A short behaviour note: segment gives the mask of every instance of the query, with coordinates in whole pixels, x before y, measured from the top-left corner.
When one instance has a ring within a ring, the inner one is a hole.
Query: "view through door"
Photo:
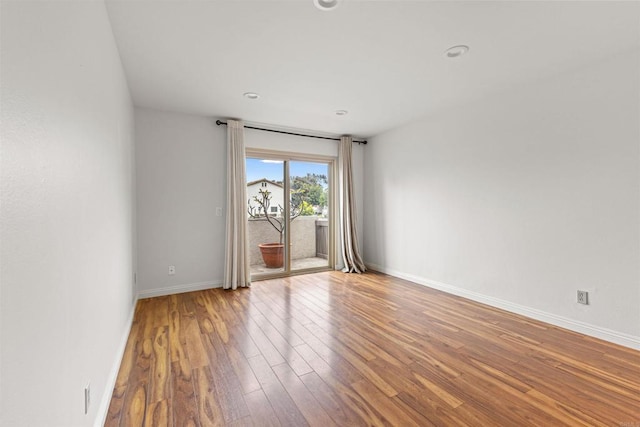
[[[299,160],[294,158],[254,156],[248,155],[246,159],[249,253],[252,279],[256,279],[309,271],[332,268],[331,257],[331,223],[332,210],[331,205],[332,163],[328,161]]]

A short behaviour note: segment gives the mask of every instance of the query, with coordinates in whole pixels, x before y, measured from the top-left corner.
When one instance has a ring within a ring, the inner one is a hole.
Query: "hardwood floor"
[[[524,426],[613,426],[640,427],[640,352],[611,344],[375,272],[362,275],[329,272],[254,283],[252,288],[233,292],[215,289],[139,301],[106,421],[106,426],[202,426],[217,425],[240,426],[383,426]]]

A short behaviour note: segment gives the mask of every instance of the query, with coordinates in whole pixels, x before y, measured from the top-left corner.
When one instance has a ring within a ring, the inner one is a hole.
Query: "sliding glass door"
[[[284,193],[285,161],[280,159],[251,158],[247,156],[246,163],[247,178],[249,255],[252,276],[263,273],[281,273],[285,271],[284,261],[287,257],[284,244],[286,239],[286,222]]]
[[[333,215],[332,190],[334,167],[334,159],[317,157],[297,156],[292,154],[247,150],[246,168],[247,172],[247,196],[249,249],[252,279],[283,276],[332,268],[334,264],[333,235]]]
[[[291,271],[297,271],[312,268],[328,267],[329,250],[329,164],[325,163],[302,161],[290,161],[289,188],[291,212]]]

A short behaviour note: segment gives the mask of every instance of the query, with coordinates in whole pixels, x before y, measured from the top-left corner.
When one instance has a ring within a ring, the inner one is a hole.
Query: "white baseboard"
[[[141,299],[168,295],[188,292],[222,287],[222,280],[218,281],[212,282],[200,282],[188,284],[184,284],[167,287],[139,291],[138,295],[138,299]]]
[[[634,349],[640,350],[640,337],[635,336],[611,330],[543,311],[464,289],[440,282],[405,273],[378,265],[368,263],[367,268],[373,270],[452,294],[531,318],[586,335]]]
[[[119,371],[131,329],[137,300],[132,304],[132,306],[116,353],[112,367],[109,373],[103,394],[101,398],[94,423],[94,427],[100,427],[104,426],[108,412],[109,407]]]

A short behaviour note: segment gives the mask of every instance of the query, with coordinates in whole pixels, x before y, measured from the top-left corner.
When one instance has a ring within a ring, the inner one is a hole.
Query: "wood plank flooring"
[[[640,427],[640,352],[631,350],[381,274],[369,273],[362,275],[329,272],[253,283],[252,288],[232,292],[218,289],[140,300],[110,405],[106,426],[410,426],[609,426]]]

